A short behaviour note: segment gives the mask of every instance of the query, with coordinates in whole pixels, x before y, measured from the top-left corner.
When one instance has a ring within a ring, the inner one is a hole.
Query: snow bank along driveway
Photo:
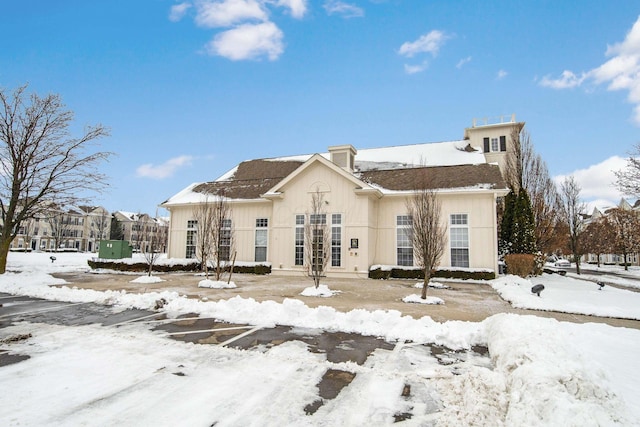
[[[0,383],[12,393],[0,393],[0,425],[213,425],[219,426],[344,425],[425,425],[547,426],[562,425],[637,425],[640,415],[637,358],[640,348],[640,331],[599,324],[574,324],[530,316],[499,314],[481,322],[435,322],[427,316],[417,320],[394,311],[354,310],[345,314],[328,307],[309,308],[299,300],[285,300],[282,304],[238,298],[216,302],[201,302],[171,293],[133,294],[48,287],[57,280],[40,271],[24,272],[0,276],[0,291],[73,302],[110,303],[122,310],[126,308],[152,309],[161,297],[167,302],[160,310],[172,318],[187,313],[265,328],[287,325],[304,337],[320,331],[355,333],[382,338],[391,344],[374,349],[363,363],[330,360],[325,353],[309,351],[309,340],[294,340],[254,346],[248,351],[217,345],[203,345],[167,339],[165,331],[152,331],[148,324],[130,323],[111,328],[100,325],[62,326],[23,321],[9,324],[0,307],[0,339],[22,336],[27,338],[0,343],[1,350],[30,357],[20,362],[0,367]],[[342,372],[347,379],[336,397],[323,399],[319,386],[328,372]],[[432,348],[467,349],[487,346],[490,359],[472,351],[439,353]],[[322,405],[312,405],[322,398]]]

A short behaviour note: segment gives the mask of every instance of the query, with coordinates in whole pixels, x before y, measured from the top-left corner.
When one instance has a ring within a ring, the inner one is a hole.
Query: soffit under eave
[[[315,154],[294,171],[265,193],[265,195],[275,194],[282,194],[281,189],[287,184],[293,180],[307,169],[314,163],[318,162],[353,183],[358,189],[374,189],[370,185],[344,170],[319,154]]]

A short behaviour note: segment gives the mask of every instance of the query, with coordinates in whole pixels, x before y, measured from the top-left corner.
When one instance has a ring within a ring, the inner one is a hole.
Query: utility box
[[[132,247],[128,241],[122,240],[102,240],[100,244],[98,257],[102,259],[113,259],[132,258]]]

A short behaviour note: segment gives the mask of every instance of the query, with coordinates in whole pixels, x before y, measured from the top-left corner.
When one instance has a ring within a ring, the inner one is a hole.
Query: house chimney
[[[335,164],[350,173],[353,173],[354,169],[355,160],[355,156],[357,153],[357,151],[352,145],[348,144],[346,145],[332,146],[328,147],[330,155],[330,160]]]

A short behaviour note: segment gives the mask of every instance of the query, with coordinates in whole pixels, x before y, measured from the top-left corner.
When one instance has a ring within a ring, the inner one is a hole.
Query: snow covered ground
[[[593,281],[575,278],[577,276],[565,277],[555,274],[544,274],[541,276],[529,279],[524,279],[511,275],[499,278],[491,281],[492,286],[500,295],[504,299],[517,308],[524,308],[537,310],[554,311],[570,313],[640,320],[640,293],[604,285],[602,289]],[[531,292],[533,284],[542,284],[545,288],[541,293],[539,297]]]
[[[586,280],[597,281],[603,281],[621,286],[633,288],[640,288],[640,267],[636,266],[629,266],[627,270],[619,266],[609,266],[602,264],[599,268],[597,265],[587,264],[581,264],[581,275],[579,276],[569,273],[575,277],[580,277]],[[615,276],[615,274],[631,277],[638,280],[630,280],[624,277]]]
[[[398,425],[573,426],[640,425],[640,372],[637,368],[637,356],[640,352],[640,331],[601,324],[575,324],[531,316],[499,314],[479,323],[452,321],[439,324],[428,317],[416,319],[388,310],[339,312],[329,307],[310,308],[298,300],[256,302],[238,297],[216,302],[199,301],[168,292],[139,295],[122,292],[103,292],[47,286],[59,282],[46,273],[85,270],[87,255],[61,253],[55,263],[39,260],[40,254],[9,254],[9,268],[22,272],[0,275],[0,291],[78,302],[87,301],[150,309],[160,297],[168,302],[163,308],[172,316],[192,312],[233,322],[267,326],[278,324],[379,336],[397,344],[394,350],[376,350],[363,365],[328,362],[325,355],[308,352],[305,344],[294,340],[262,351],[243,351],[212,345],[189,344],[168,339],[138,324],[116,327],[91,326],[71,327],[19,323],[0,330],[0,338],[31,332],[31,339],[0,344],[0,348],[31,358],[0,368],[0,382],[9,392],[0,393],[0,425],[104,425],[277,426],[392,425],[395,414],[410,412],[412,417]],[[327,369],[339,369],[357,374],[351,384],[312,415],[305,415],[304,407],[318,398],[318,382]],[[472,356],[454,369],[438,362],[422,343],[434,343],[458,350],[486,344],[492,363],[479,363]],[[576,295],[560,287],[565,281],[568,288],[578,286],[569,279],[553,275],[540,299],[569,304]],[[493,287],[530,287],[531,283],[509,284],[510,276]],[[402,391],[410,383],[411,394],[403,398]],[[593,294],[601,299],[610,289]]]

